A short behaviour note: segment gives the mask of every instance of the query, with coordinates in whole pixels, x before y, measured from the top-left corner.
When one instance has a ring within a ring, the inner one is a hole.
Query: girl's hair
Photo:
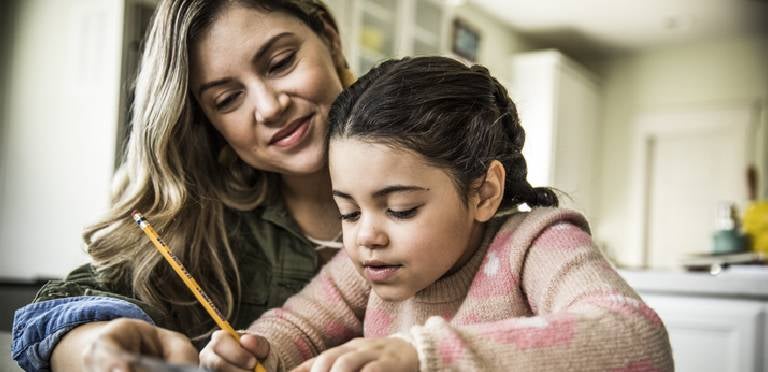
[[[268,174],[251,167],[238,158],[202,112],[189,89],[190,51],[200,34],[206,30],[223,10],[235,3],[268,12],[284,12],[300,19],[325,41],[329,41],[328,28],[338,32],[335,21],[325,5],[315,0],[242,0],[164,0],[158,6],[147,35],[136,84],[130,135],[122,164],[114,176],[111,211],[100,221],[84,230],[83,237],[94,263],[99,280],[115,290],[131,293],[138,299],[160,311],[166,326],[183,331],[191,336],[201,335],[212,329],[212,324],[190,293],[140,230],[132,223],[131,212],[136,209],[147,216],[192,275],[205,279],[199,283],[228,318],[234,316],[240,291],[236,241],[230,241],[229,235],[238,229],[232,210],[249,211],[264,202],[268,188]]]
[[[521,153],[526,133],[520,124],[515,105],[509,97],[505,88],[484,67],[477,65],[469,67],[453,59],[442,57],[419,57],[386,61],[370,71],[338,97],[330,111],[330,138],[351,138],[410,150],[423,157],[429,164],[444,170],[450,174],[460,195],[465,198],[472,182],[485,175],[491,160],[498,160],[503,164],[506,174],[501,210],[509,209],[523,203],[533,206],[558,206],[558,198],[551,189],[531,186],[526,179],[527,175],[526,161]]]

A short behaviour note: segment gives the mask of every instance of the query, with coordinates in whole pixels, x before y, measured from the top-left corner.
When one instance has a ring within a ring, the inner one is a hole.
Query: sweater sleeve
[[[271,371],[279,371],[290,370],[302,362],[316,356],[325,350],[363,335],[363,319],[370,289],[369,285],[356,271],[349,257],[342,251],[333,258],[307,286],[285,303],[283,307],[271,310],[264,314],[249,327],[248,331],[266,337],[270,343],[270,352],[264,363],[266,368]]]
[[[578,370],[585,371],[672,371],[673,364],[667,332],[660,318],[639,297],[613,269],[593,244],[586,223],[579,214],[560,211],[550,211],[533,218],[526,218],[508,241],[512,271],[521,275],[516,278],[532,312],[530,317],[518,317],[463,326],[454,325],[439,317],[430,318],[423,326],[413,328],[410,335],[418,351],[421,371],[453,370],[544,371]]]

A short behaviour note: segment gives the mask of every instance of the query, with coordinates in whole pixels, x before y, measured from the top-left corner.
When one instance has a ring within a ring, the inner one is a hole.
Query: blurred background
[[[388,57],[440,54],[487,66],[508,88],[517,105],[528,135],[525,148],[531,184],[553,186],[566,193],[563,204],[582,211],[589,218],[595,242],[625,277],[661,315],[670,331],[678,371],[768,371],[768,271],[764,262],[768,249],[768,6],[767,0],[326,0],[339,21],[345,52],[357,75]],[[42,282],[62,276],[87,259],[80,236],[81,229],[107,211],[111,178],[125,139],[131,96],[143,32],[151,18],[155,3],[149,0],[0,0],[0,297],[0,331],[8,332],[14,309],[31,300]]]

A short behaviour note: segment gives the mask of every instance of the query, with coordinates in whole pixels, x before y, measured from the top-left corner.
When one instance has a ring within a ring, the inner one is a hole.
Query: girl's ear
[[[505,170],[502,163],[497,160],[493,160],[489,165],[485,175],[477,180],[477,184],[473,184],[473,194],[470,200],[474,207],[474,219],[481,222],[487,221],[495,215],[502,201],[504,193],[505,175]]]

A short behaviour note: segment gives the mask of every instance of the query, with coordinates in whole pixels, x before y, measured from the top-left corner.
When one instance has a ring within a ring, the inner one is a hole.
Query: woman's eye
[[[340,216],[339,216],[342,221],[354,221],[358,219],[360,214],[360,212],[353,212],[345,214],[340,214]]]
[[[395,218],[400,219],[407,219],[412,217],[416,215],[417,211],[420,206],[419,206],[406,210],[398,211],[389,209],[387,210],[387,214]]]
[[[284,70],[290,67],[295,59],[296,53],[294,50],[293,52],[287,53],[283,56],[275,59],[273,63],[269,67],[269,73],[276,73]]]
[[[216,102],[215,104],[215,108],[219,111],[225,110],[240,96],[241,92],[235,92],[237,93],[225,95],[223,99],[222,99]]]

